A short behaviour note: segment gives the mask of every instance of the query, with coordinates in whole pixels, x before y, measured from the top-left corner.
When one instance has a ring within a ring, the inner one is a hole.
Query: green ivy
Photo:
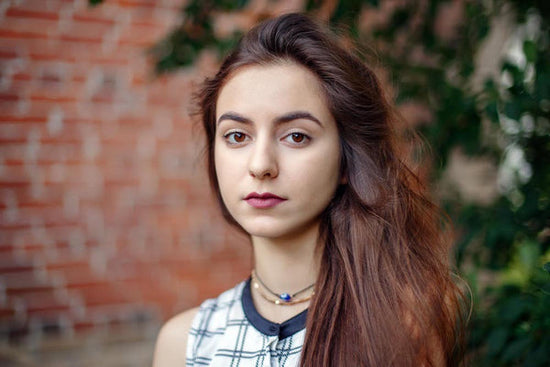
[[[546,263],[544,267],[536,267],[532,269],[526,283],[522,285],[507,285],[489,289],[485,296],[493,298],[492,307],[478,309],[472,323],[472,331],[469,343],[470,350],[477,350],[480,346],[484,346],[484,352],[476,362],[475,366],[519,366],[540,367],[550,365],[550,339],[548,335],[550,324],[550,286],[548,281],[550,264]]]
[[[155,46],[150,51],[156,60],[156,69],[157,73],[164,73],[182,67],[190,66],[201,52],[206,49],[218,50],[219,55],[222,55],[232,48],[240,38],[241,34],[237,32],[225,39],[217,39],[212,28],[212,11],[235,11],[241,9],[248,4],[248,0],[240,0],[236,1],[226,0],[215,1],[211,0],[192,0],[182,9],[182,23]]]

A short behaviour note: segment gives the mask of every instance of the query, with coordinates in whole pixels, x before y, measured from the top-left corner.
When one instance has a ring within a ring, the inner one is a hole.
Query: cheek
[[[314,154],[301,160],[294,159],[290,159],[288,163],[291,171],[296,173],[293,177],[291,186],[297,187],[305,194],[309,196],[315,196],[322,193],[324,196],[333,194],[340,180],[340,160],[339,149],[334,150],[330,149],[318,154]]]
[[[228,185],[226,184],[227,180],[227,174],[226,170],[227,168],[226,155],[221,153],[219,148],[215,147],[214,156],[214,166],[216,174],[220,191],[223,193],[226,189]]]
[[[240,180],[240,176],[242,176],[243,169],[244,169],[242,165],[243,159],[233,151],[220,146],[219,150],[215,148],[214,157],[214,166],[218,183],[219,189],[225,202],[224,193],[229,193],[234,192],[238,189],[237,184]]]

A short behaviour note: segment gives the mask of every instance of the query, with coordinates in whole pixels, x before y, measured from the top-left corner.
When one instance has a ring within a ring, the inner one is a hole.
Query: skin
[[[251,66],[241,70],[229,80],[220,93],[217,105],[217,119],[218,123],[215,146],[215,167],[223,200],[230,213],[253,238],[264,238],[273,241],[286,241],[316,225],[319,216],[331,200],[339,180],[340,145],[336,124],[327,107],[316,77],[303,67],[287,62],[268,66]],[[256,209],[242,199],[251,192],[270,192],[288,200],[270,209]],[[290,121],[277,122],[285,116],[289,116]]]
[[[240,68],[227,80],[218,97],[216,114],[215,165],[220,190],[224,203],[233,217],[250,235],[254,251],[255,269],[265,283],[276,292],[294,292],[315,282],[319,266],[317,247],[320,215],[330,202],[339,184],[343,183],[340,171],[340,146],[337,126],[327,106],[327,102],[317,77],[307,69],[292,62],[285,61],[268,65],[254,65]],[[159,334],[155,355],[154,366],[184,365],[187,334],[197,309],[185,312],[168,321]],[[280,323],[308,308],[308,302],[283,307],[267,302],[252,288],[253,300],[258,311],[265,319]],[[285,200],[271,208],[255,208],[244,199],[250,192],[275,194]]]

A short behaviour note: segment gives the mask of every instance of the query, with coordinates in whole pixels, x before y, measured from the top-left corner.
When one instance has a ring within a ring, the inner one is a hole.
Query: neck
[[[282,238],[272,239],[257,237],[252,237],[254,252],[255,268],[256,272],[266,286],[273,291],[279,293],[285,292],[290,293],[296,292],[310,285],[316,281],[320,263],[319,254],[317,253],[318,231],[318,224],[309,230],[287,238]]]

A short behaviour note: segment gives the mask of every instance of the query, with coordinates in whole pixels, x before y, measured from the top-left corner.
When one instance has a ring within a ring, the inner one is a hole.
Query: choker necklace
[[[293,294],[285,293],[278,293],[274,292],[267,287],[259,277],[253,269],[251,276],[252,283],[254,288],[257,289],[259,294],[266,300],[277,305],[291,305],[305,302],[311,299],[315,293],[313,290],[308,296],[296,299],[295,297],[311,289],[316,285],[314,283],[303,289]],[[271,294],[274,298],[267,295],[260,289],[260,285]]]

